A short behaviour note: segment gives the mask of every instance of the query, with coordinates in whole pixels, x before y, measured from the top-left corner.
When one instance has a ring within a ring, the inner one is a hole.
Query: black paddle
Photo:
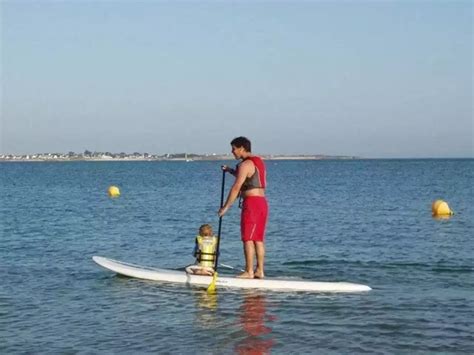
[[[211,283],[207,288],[207,292],[215,292],[216,286],[217,274],[218,262],[220,243],[221,236],[222,216],[219,217],[218,233],[218,237],[216,251],[216,255],[215,259],[214,270],[213,279]],[[222,178],[221,195],[220,208],[222,208],[224,204],[224,200],[225,180],[225,175],[226,171],[224,170],[223,169]]]

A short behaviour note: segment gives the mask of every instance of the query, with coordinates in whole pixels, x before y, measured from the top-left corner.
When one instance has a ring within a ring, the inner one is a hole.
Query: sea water
[[[221,184],[220,162],[110,162],[0,163],[0,353],[249,353],[474,353],[474,285],[473,254],[474,238],[474,160],[443,160],[267,161],[270,214],[266,240],[266,276],[325,281],[346,281],[370,285],[372,292],[357,294],[290,293],[220,289],[216,295],[188,287],[119,277],[93,263],[91,256],[100,255],[136,264],[165,268],[180,268],[193,262],[192,251],[199,224],[211,223],[217,231]],[[239,269],[244,265],[239,233],[239,209],[236,203],[223,218],[220,261]],[[431,217],[431,202],[440,198],[446,200],[456,213],[451,218],[438,220]],[[122,195],[114,200],[106,196],[109,185],[119,186]],[[227,175],[226,190],[231,186],[233,176]],[[233,270],[221,268],[220,274],[232,274]]]

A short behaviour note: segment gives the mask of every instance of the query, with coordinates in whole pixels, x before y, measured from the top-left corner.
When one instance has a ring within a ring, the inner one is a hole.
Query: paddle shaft
[[[221,234],[222,220],[222,216],[219,217],[218,232],[218,236],[216,252],[215,265],[215,272],[217,272],[218,265],[218,261],[220,244]],[[224,170],[223,169],[222,176],[221,195],[220,208],[222,208],[224,204],[224,200],[225,180],[225,175],[226,171]]]

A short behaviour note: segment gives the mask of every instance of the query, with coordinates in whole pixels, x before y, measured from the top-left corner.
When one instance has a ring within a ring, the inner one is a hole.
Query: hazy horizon
[[[469,1],[394,1],[245,2],[173,2],[151,1],[134,2],[125,0],[104,2],[2,1],[0,5],[1,31],[0,92],[0,154],[64,153],[89,151],[168,153],[227,154],[231,138],[242,135],[251,139],[254,153],[291,155],[312,154],[355,156],[369,158],[473,158],[473,3]]]
[[[155,156],[162,157],[167,155],[172,156],[181,156],[188,155],[189,159],[195,156],[212,156],[214,155],[220,157],[227,156],[233,159],[231,152],[187,152],[183,151],[169,152],[128,151],[112,151],[108,150],[102,151],[93,151],[87,149],[83,151],[66,151],[42,152],[20,153],[15,154],[11,153],[0,153],[0,155],[23,156],[44,155],[50,154],[55,155],[59,154],[66,155],[72,152],[76,155],[84,154],[85,151],[88,151],[93,154],[105,153],[109,153],[113,155],[125,154],[129,156],[137,153],[142,154],[148,154],[151,156]],[[261,152],[254,153],[263,157],[316,157],[339,158],[344,159],[344,158],[369,160],[378,159],[384,160],[385,159],[389,160],[392,159],[396,160],[407,159],[407,160],[414,159],[438,159],[442,160],[449,159],[474,159],[474,157],[467,156],[449,157],[376,157],[368,156],[346,155],[336,155],[316,153],[312,153],[300,154],[296,153],[290,154],[271,153]]]

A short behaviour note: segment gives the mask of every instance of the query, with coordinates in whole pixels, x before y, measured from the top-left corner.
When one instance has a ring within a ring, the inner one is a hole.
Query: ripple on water
[[[217,225],[216,212],[220,191],[219,161],[188,164],[154,163],[2,164],[0,257],[0,353],[244,353],[252,350],[263,353],[474,353],[472,329],[474,320],[472,238],[474,227],[472,177],[474,161],[470,160],[367,161],[269,162],[269,185],[270,217],[267,236],[267,276],[328,281],[348,281],[371,285],[373,292],[350,295],[234,291],[220,288],[217,295],[209,295],[202,290],[118,277],[94,264],[90,257],[97,254],[141,265],[178,268],[193,262],[191,254],[197,227],[205,222]],[[238,209],[234,207],[223,220],[221,262],[240,268],[242,264]],[[443,195],[457,213],[449,221],[432,220],[430,213],[432,199]],[[107,197],[106,190],[112,182],[121,187],[122,197],[112,200]]]

